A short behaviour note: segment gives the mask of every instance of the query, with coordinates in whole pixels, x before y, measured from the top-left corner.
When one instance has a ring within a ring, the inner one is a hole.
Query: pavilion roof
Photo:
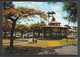
[[[51,21],[53,22],[49,22],[52,23],[61,23],[57,21]]]

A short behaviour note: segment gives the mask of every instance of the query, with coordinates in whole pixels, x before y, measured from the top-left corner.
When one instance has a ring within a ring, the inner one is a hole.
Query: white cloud
[[[55,15],[54,13],[54,17],[61,17],[63,16],[59,13],[57,11]]]
[[[23,3],[25,2],[21,2],[19,3]]]
[[[15,4],[20,3],[25,3],[23,2],[19,2],[17,1],[12,3],[17,3]]]
[[[34,6],[30,4],[29,4],[25,6],[32,7],[33,9]]]
[[[43,6],[40,6],[40,8],[43,8]]]
[[[61,22],[61,26],[63,26],[67,24],[67,21],[66,21],[61,18],[56,17],[56,21]]]
[[[63,26],[67,24],[67,21],[63,20],[63,18],[56,17],[54,16],[56,20],[57,21],[61,23],[61,26]],[[52,18],[51,16],[49,19],[49,22],[51,22]]]
[[[43,3],[41,2],[32,2],[32,4],[42,5],[41,4]]]
[[[56,20],[56,21],[61,22],[61,26],[63,26],[67,24],[67,21],[63,20],[63,19],[62,15],[58,12],[57,11],[55,15],[54,13],[54,16]]]
[[[63,26],[67,24],[67,21],[63,19],[62,15],[58,12],[55,12],[57,13],[53,15],[56,21],[61,22],[61,26]],[[52,18],[51,16],[49,19],[49,22],[51,22]]]
[[[61,8],[61,6],[52,6],[50,7],[54,10],[60,10]]]

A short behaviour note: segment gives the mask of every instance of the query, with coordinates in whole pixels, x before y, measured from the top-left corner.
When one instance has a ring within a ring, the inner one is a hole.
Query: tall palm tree
[[[75,23],[73,24],[77,23],[78,19],[77,18],[77,3],[73,2],[75,3],[71,2],[64,2],[63,11],[66,11],[68,14],[68,16],[64,18],[70,22]]]

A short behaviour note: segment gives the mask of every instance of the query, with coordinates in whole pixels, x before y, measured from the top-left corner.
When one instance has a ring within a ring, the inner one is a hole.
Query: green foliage
[[[63,25],[69,29],[70,29],[72,28],[68,25]]]
[[[44,23],[39,23],[37,24],[33,24],[29,27],[31,27],[31,30],[34,34],[34,38],[35,36],[35,32],[39,33],[38,34],[38,37],[41,35],[39,34],[43,32],[43,27],[41,27],[47,25]]]
[[[40,23],[38,24],[33,24],[30,26],[32,29],[32,31],[37,31],[35,32],[42,31],[43,31],[42,25],[43,26],[47,25],[44,23]]]
[[[12,26],[12,24],[11,26],[12,22],[8,20],[4,19],[3,20],[3,31],[6,31],[4,30],[9,31],[10,31]]]
[[[10,8],[14,8],[14,4],[13,6],[12,2],[6,1],[7,2],[3,2],[3,10],[9,9]]]
[[[17,26],[16,24],[16,29],[20,32],[27,32],[28,28],[28,26],[21,24],[23,25],[18,24]]]
[[[18,10],[24,14],[26,14],[26,10],[25,12],[26,8],[24,7],[17,7],[16,9]]]
[[[48,4],[54,4],[58,2],[56,2],[48,2]]]
[[[77,3],[69,2],[65,2],[63,7],[63,11],[66,11],[68,14],[69,15],[65,17],[65,19],[69,19],[67,20],[74,23],[78,21],[77,16]]]
[[[74,39],[78,38],[76,37],[78,36],[69,36],[69,38]]]
[[[46,12],[42,12],[42,11],[29,8],[22,7],[18,7],[17,9],[12,7],[13,6],[10,5],[5,5],[5,3],[3,3],[4,10],[3,11],[3,16],[4,18],[9,20],[12,21],[12,26],[11,33],[10,37],[11,35],[10,40],[11,38],[10,46],[12,49],[13,45],[13,37],[14,39],[13,35],[15,28],[15,27],[17,20],[22,19],[28,19],[26,20],[31,21],[27,18],[29,17],[33,17],[33,15],[43,15],[41,17],[46,20],[47,20],[47,16],[48,17],[45,13]],[[19,28],[19,30],[23,36],[23,32],[27,31],[26,30],[26,26],[24,25],[20,25]],[[6,6],[7,9],[5,9]],[[7,3],[10,4],[12,3]],[[8,6],[12,6],[10,7]],[[10,8],[7,8],[8,7]],[[29,29],[30,31],[30,28]]]

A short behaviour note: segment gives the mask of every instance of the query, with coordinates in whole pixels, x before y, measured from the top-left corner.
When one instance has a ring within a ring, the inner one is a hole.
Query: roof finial
[[[52,16],[52,20],[50,21],[55,21],[55,19],[53,15],[54,14],[56,13],[53,11],[52,12],[48,12],[48,16],[49,15],[51,14]]]
[[[53,16],[51,21],[55,21],[55,18]]]

